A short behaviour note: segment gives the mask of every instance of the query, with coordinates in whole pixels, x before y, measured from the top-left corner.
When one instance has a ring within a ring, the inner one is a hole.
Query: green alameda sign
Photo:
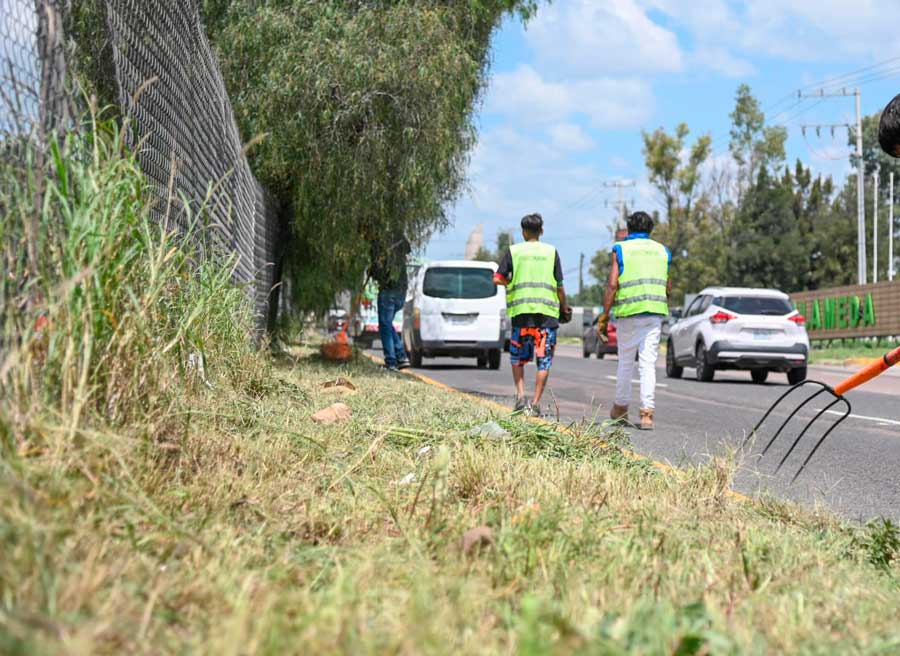
[[[872,294],[866,294],[864,300],[857,296],[845,296],[797,302],[795,307],[806,320],[806,326],[809,331],[841,329],[849,329],[876,325],[876,315]]]

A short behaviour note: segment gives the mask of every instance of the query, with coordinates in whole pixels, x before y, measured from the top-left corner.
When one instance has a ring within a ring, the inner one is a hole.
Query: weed
[[[900,557],[900,528],[890,520],[882,519],[869,521],[853,539],[853,545],[864,553],[869,563],[881,569],[888,570]]]

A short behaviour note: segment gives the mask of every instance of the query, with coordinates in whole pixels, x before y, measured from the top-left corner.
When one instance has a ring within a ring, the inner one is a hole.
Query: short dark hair
[[[526,232],[533,235],[541,233],[543,229],[543,221],[542,216],[538,213],[532,213],[523,217],[521,221],[521,228]]]
[[[896,95],[888,104],[883,111],[880,120],[878,137],[880,146],[884,152],[893,157],[900,157],[900,95]]]
[[[627,228],[630,233],[651,233],[654,227],[654,222],[652,217],[644,211],[637,211],[627,217]]]

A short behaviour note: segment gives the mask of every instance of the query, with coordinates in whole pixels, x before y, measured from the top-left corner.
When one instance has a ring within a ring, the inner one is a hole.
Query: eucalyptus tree
[[[418,243],[448,224],[447,208],[464,190],[467,164],[476,136],[473,120],[489,71],[491,37],[505,16],[515,14],[526,20],[537,9],[534,0],[480,0],[468,2],[414,1],[205,0],[202,8],[244,140],[259,139],[250,154],[256,176],[285,207],[291,230],[284,266],[297,307],[312,308],[327,306],[336,291],[360,285],[373,240],[391,241],[401,234]]]

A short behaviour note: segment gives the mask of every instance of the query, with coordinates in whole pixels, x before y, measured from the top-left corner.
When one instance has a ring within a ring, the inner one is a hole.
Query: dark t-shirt
[[[513,317],[511,321],[513,327],[559,328],[559,323],[558,316],[553,316],[535,313],[533,314],[523,314]],[[511,253],[508,249],[498,268],[497,274],[503,277],[510,283],[513,277],[513,265]],[[559,288],[563,286],[563,274],[559,254],[557,250],[555,254],[554,273],[554,277]]]
[[[395,242],[383,245],[374,241],[371,247],[371,262],[369,268],[369,276],[378,284],[379,290],[400,290],[405,291],[408,285],[407,258],[411,251],[410,243],[403,237]]]

